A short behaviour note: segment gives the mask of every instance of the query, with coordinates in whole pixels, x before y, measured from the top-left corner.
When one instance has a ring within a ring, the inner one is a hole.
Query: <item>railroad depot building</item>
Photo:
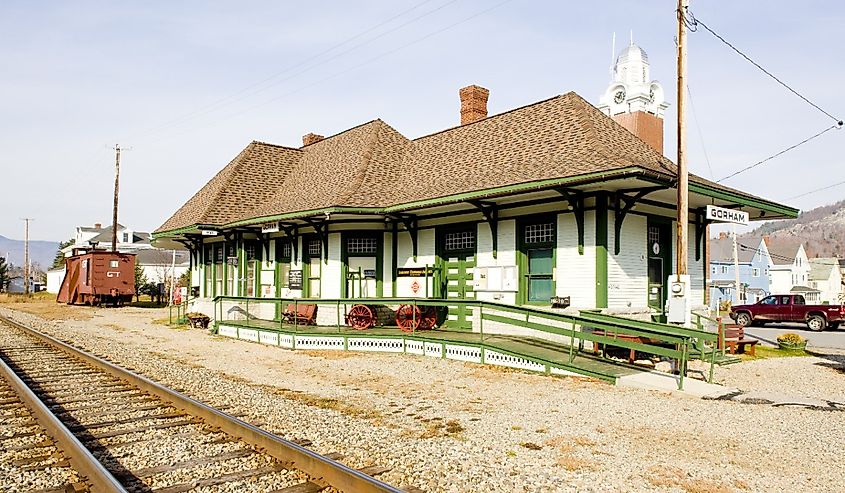
[[[568,297],[572,309],[606,308],[621,312],[662,311],[666,297],[665,280],[674,270],[676,223],[676,164],[663,156],[663,91],[658,82],[649,80],[646,54],[632,44],[617,59],[616,76],[597,107],[571,92],[488,117],[488,90],[474,85],[459,90],[461,125],[411,140],[378,118],[329,137],[305,134],[301,148],[252,142],[153,233],[159,246],[176,240],[192,249],[192,282],[198,297],[192,310],[213,314],[212,299],[217,295],[321,299],[378,297],[458,298],[550,307],[550,297]],[[796,217],[797,210],[690,175],[689,191],[689,268],[694,306],[704,306],[707,269],[704,208],[709,204],[746,211],[752,220]],[[472,326],[471,310],[450,310],[447,323],[460,329]]]

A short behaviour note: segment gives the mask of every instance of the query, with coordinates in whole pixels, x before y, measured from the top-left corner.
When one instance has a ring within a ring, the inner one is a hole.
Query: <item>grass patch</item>
[[[57,303],[55,294],[43,292],[27,294],[5,293],[0,294],[0,303],[8,308],[38,316],[47,320],[86,320],[91,319],[94,315],[96,308],[87,306],[81,306],[69,305],[62,303]]]
[[[523,442],[519,444],[522,447],[531,450],[542,450],[542,446],[535,443],[529,442]]]
[[[755,357],[745,352],[737,355],[744,361],[752,361],[760,359],[780,358],[789,357],[799,357],[814,356],[814,354],[804,350],[784,350],[776,347],[762,346],[758,344],[756,348]]]

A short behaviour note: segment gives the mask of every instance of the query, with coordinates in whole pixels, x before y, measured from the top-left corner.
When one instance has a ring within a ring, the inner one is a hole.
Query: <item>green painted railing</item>
[[[310,332],[306,327],[285,323],[279,315],[287,305],[292,305],[296,312],[301,304],[317,305],[320,314],[320,307],[333,309],[333,324],[323,326],[335,326],[339,334],[345,329],[345,314],[355,304],[396,306],[405,304],[422,307],[464,307],[473,309],[473,329],[450,332],[477,332],[483,345],[486,337],[497,335],[514,335],[503,332],[489,330],[490,323],[525,329],[568,338],[568,357],[571,364],[585,341],[595,344],[618,347],[666,357],[677,361],[679,388],[683,389],[683,382],[692,350],[703,360],[706,355],[707,344],[711,344],[709,379],[712,383],[717,334],[698,329],[603,314],[596,311],[581,311],[578,315],[526,306],[518,306],[486,301],[458,299],[402,298],[329,299],[281,298],[258,298],[219,296],[214,299],[215,328],[223,320],[237,320],[251,327],[250,320],[261,320],[266,323],[253,328],[268,329],[266,322],[278,323],[277,330],[296,334]],[[271,305],[267,312],[268,318],[261,318],[256,307]],[[485,321],[489,326],[485,332]]]

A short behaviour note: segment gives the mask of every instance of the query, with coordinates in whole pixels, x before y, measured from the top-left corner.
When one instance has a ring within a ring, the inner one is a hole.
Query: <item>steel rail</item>
[[[203,420],[206,424],[219,429],[268,454],[281,462],[307,474],[313,482],[332,487],[342,492],[355,493],[385,492],[390,493],[404,493],[399,489],[354,469],[229,415],[140,375],[115,365],[95,355],[74,347],[55,338],[0,315],[0,320],[40,339],[70,355],[126,381],[147,392]]]
[[[0,359],[0,372],[14,390],[19,398],[29,409],[37,422],[56,441],[57,445],[67,457],[72,467],[87,481],[94,492],[101,493],[128,493],[118,481],[50,410],[22,380],[6,362]]]

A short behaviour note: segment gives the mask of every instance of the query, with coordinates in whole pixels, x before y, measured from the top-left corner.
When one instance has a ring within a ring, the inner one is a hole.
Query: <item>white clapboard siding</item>
[[[627,215],[623,223],[620,237],[621,241],[619,254],[615,254],[615,235],[614,214],[608,211],[608,308],[647,308],[647,272],[646,245],[647,217],[631,214]]]
[[[392,232],[385,232],[383,235],[382,279],[383,283],[382,288],[383,295],[388,297],[392,295],[392,279],[394,274],[393,270],[392,253],[392,246],[393,236]]]
[[[592,210],[585,213],[584,228],[584,251],[582,256],[578,251],[578,232],[574,214],[558,214],[557,228],[556,277],[556,296],[571,296],[571,307],[592,308],[596,306],[595,261],[595,214]]]
[[[688,240],[687,271],[690,276],[691,287],[691,307],[694,309],[704,304],[704,287],[705,283],[704,278],[704,251],[702,248],[701,259],[697,261],[695,259],[696,228],[694,224],[689,224],[688,229]],[[677,221],[673,221],[672,226],[672,249],[673,253],[672,260],[672,272],[677,272],[677,256],[675,253],[677,242]]]
[[[477,246],[476,265],[480,267],[503,266],[516,266],[515,247],[516,243],[515,230],[515,219],[499,221],[497,234],[498,238],[497,257],[493,259],[492,250],[492,234],[488,223],[479,223],[477,233]],[[477,300],[514,304],[516,300],[516,293],[510,292],[479,291],[475,294]]]
[[[418,254],[416,262],[414,261],[412,244],[409,232],[400,231],[398,235],[398,265],[401,267],[415,267],[434,266],[435,260],[435,228],[429,228],[418,231]],[[397,277],[397,297],[421,297],[425,296],[424,278]],[[416,294],[412,291],[411,286],[415,280],[421,286],[419,290]],[[430,276],[429,281],[428,293],[430,297],[433,292],[433,282]]]

